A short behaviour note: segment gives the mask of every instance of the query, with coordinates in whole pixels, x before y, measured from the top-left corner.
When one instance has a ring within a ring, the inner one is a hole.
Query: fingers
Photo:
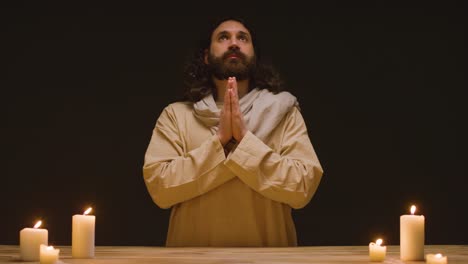
[[[221,107],[220,119],[219,123],[218,136],[223,146],[227,144],[228,141],[232,138],[231,119],[231,103],[230,94],[229,90],[232,90],[230,89],[226,89],[224,96],[224,103],[222,109]]]
[[[227,88],[229,89],[233,89],[238,87],[237,86],[236,77],[229,77],[228,79]],[[235,85],[236,87],[234,87]]]
[[[230,94],[229,81],[228,82],[228,89],[226,89],[224,96],[224,102],[223,106],[224,112],[225,114],[230,116],[231,112],[231,98]]]
[[[230,90],[230,100],[231,110],[233,114],[237,114],[240,113],[239,100],[238,95],[237,82],[235,77],[230,77],[228,80],[228,87],[230,87],[231,88],[227,90]]]
[[[232,127],[231,125],[232,132],[232,136],[239,142],[240,142],[246,133],[247,130],[243,118],[240,107],[239,100],[236,77],[232,77],[228,79],[228,84],[230,96],[231,116]]]

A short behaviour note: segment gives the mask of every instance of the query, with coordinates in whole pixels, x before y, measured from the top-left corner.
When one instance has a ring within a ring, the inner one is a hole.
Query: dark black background
[[[440,1],[438,5],[429,5],[423,2],[400,5],[388,1],[312,4],[308,7],[289,2],[267,3],[212,2],[149,4],[73,4],[12,1],[2,6],[2,66],[1,90],[2,120],[1,124],[2,178],[0,193],[0,244],[18,244],[20,229],[32,226],[39,217],[49,231],[49,244],[71,244],[71,217],[91,205],[96,209],[96,245],[164,245],[169,213],[153,204],[144,184],[142,174],[143,157],[156,119],[163,108],[182,94],[181,67],[210,17],[226,14],[243,16],[257,31],[263,54],[268,56],[282,74],[291,92],[298,97],[310,136],[325,172],[317,193],[305,208],[294,211],[300,245],[364,245],[380,236],[388,244],[399,244],[399,216],[407,213],[411,204],[415,204],[426,219],[426,244],[467,244],[467,128],[464,33],[462,20],[467,11],[461,3]]]

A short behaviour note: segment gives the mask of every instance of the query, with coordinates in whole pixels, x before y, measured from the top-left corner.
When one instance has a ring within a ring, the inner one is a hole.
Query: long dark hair
[[[184,80],[185,92],[182,100],[186,101],[197,102],[207,95],[212,93],[216,94],[216,89],[212,79],[212,75],[204,61],[205,50],[210,48],[211,41],[211,37],[214,30],[222,23],[229,20],[234,20],[244,25],[249,31],[251,35],[257,62],[254,73],[251,74],[249,84],[249,90],[256,88],[263,89],[267,89],[272,92],[275,93],[285,90],[283,86],[284,84],[278,73],[270,62],[261,61],[258,39],[253,29],[247,25],[243,19],[232,17],[223,17],[225,18],[218,19],[213,23],[210,26],[202,39],[201,39],[198,47],[188,59],[184,67]]]

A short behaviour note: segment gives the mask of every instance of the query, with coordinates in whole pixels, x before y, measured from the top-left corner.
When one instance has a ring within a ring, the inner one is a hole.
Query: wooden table
[[[263,263],[267,264],[284,263],[295,263],[346,264],[369,263],[368,252],[368,246],[326,246],[275,248],[176,248],[154,247],[131,247],[109,246],[96,246],[95,259],[71,259],[71,246],[54,246],[60,249],[60,263],[92,264],[149,263],[154,264],[158,263],[171,264],[179,263],[184,264],[201,263],[205,264],[222,263]],[[425,253],[441,253],[448,256],[448,263],[452,264],[461,263],[468,263],[468,245],[425,245]],[[24,263],[19,260],[19,246],[5,245],[0,245],[0,264],[9,263]],[[387,246],[387,256],[384,263],[426,263],[423,261],[404,262],[399,259],[399,246]]]

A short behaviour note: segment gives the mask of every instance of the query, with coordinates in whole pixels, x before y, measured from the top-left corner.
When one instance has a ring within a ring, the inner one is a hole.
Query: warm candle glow
[[[54,247],[52,246],[48,246],[44,244],[41,244],[39,250],[40,248],[40,254],[39,263],[42,264],[54,264],[61,263],[57,260],[59,259],[59,255],[60,249],[54,249]]]
[[[411,205],[410,212],[412,213],[410,214],[400,216],[400,259],[404,261],[417,261],[424,260],[424,253],[425,217],[422,215],[415,215],[416,209],[416,205]]]
[[[92,208],[90,207],[83,214],[79,214],[73,215],[72,220],[72,258],[94,258],[95,236],[95,215],[86,215],[91,212]]]
[[[40,219],[34,226],[34,228],[39,228],[41,226],[42,222]]]
[[[429,264],[447,264],[448,262],[447,257],[442,255],[443,254],[437,253],[439,254],[427,254],[426,257],[426,263]]]
[[[89,214],[92,210],[92,208],[90,207],[84,212],[84,216],[85,215]]]
[[[382,262],[385,260],[386,252],[386,246],[381,246],[381,245],[383,241],[381,238],[378,238],[374,244],[374,242],[370,242],[369,245],[369,257],[371,262]]]
[[[376,240],[376,244],[379,246],[382,244],[383,240],[379,238],[379,239]]]
[[[39,228],[42,224],[42,220],[38,220],[32,228],[27,228],[29,227],[23,228],[20,232],[20,256],[22,261],[39,261],[40,257],[40,245],[43,244],[48,245],[48,229]]]

